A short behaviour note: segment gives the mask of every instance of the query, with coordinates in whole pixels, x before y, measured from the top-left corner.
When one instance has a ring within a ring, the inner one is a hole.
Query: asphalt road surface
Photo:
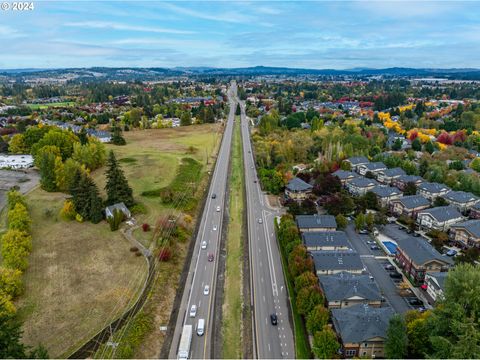
[[[216,164],[208,193],[206,202],[194,248],[190,268],[181,302],[177,321],[170,351],[169,358],[176,358],[183,326],[187,324],[192,325],[194,330],[190,353],[190,358],[211,358],[212,326],[214,317],[213,300],[215,295],[216,285],[217,261],[220,248],[220,243],[227,182],[227,175],[229,166],[234,117],[236,106],[236,98],[237,86],[233,82],[228,91],[230,110]],[[197,325],[199,319],[205,319],[205,332],[203,336],[197,336]],[[192,304],[197,306],[196,316],[191,318],[189,314]],[[209,254],[213,254],[213,261],[208,261]],[[205,286],[209,286],[209,293],[205,294]],[[206,242],[206,249],[202,249],[202,243]]]
[[[254,349],[254,357],[266,359],[295,358],[293,333],[288,316],[288,294],[285,284],[279,250],[277,244],[274,228],[274,219],[277,214],[274,209],[267,206],[266,200],[258,182],[251,145],[249,127],[245,114],[245,106],[241,101],[241,123],[245,170],[248,230],[252,295],[252,304],[254,311],[253,327]],[[272,325],[270,316],[274,313],[278,316],[278,325]]]

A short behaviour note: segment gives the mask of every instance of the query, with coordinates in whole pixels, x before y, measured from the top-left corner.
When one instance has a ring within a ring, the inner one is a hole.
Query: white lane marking
[[[268,342],[268,347],[269,351],[271,351],[270,344]]]
[[[263,302],[265,302],[265,296],[263,296]]]
[[[276,278],[274,261],[272,252],[271,248],[270,239],[268,236],[267,229],[268,226],[265,220],[265,212],[266,211],[262,210],[262,217],[265,224],[264,229],[265,239],[267,247],[267,255],[269,262],[269,268],[272,281],[272,291],[274,296],[278,296],[278,291]]]

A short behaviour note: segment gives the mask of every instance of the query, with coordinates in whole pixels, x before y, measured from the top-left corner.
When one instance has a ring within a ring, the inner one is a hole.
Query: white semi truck
[[[189,357],[192,338],[193,329],[192,325],[184,325],[180,341],[178,352],[178,359],[181,360],[187,360]]]

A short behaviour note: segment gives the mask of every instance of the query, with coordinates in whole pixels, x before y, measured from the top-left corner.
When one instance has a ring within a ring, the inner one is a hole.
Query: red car
[[[428,287],[426,284],[422,284],[424,285],[421,285],[421,289],[423,290],[427,290],[427,286]]]
[[[213,253],[209,253],[208,256],[208,260],[209,262],[213,262],[214,258],[214,254]]]

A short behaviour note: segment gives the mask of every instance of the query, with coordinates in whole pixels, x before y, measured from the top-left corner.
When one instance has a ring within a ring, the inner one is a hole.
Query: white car
[[[197,310],[197,306],[196,305],[192,305],[190,311],[189,316],[190,314],[190,317],[194,318],[196,315]]]
[[[221,209],[220,206],[217,206],[216,209],[217,212],[220,212]]]
[[[201,245],[202,250],[203,249],[206,249],[207,247],[207,242],[205,241],[203,241]]]
[[[203,293],[205,294],[203,295],[209,295],[209,285],[205,285]]]
[[[258,221],[259,224],[262,224],[263,222],[262,218],[259,218]]]
[[[213,231],[216,231],[217,230],[217,226],[215,224],[213,227]]]

